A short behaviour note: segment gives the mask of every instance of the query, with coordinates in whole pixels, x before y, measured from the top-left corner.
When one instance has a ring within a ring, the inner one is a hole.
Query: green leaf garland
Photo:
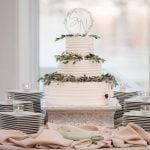
[[[90,53],[87,55],[86,55],[84,59],[87,60],[91,60],[92,62],[103,63],[104,63],[105,60],[102,58],[101,58],[97,55]]]
[[[87,36],[92,37],[96,39],[99,39],[101,37],[99,36],[94,34],[88,35],[84,34],[80,35],[82,34],[74,34],[76,35],[70,34],[66,34],[68,35],[62,35],[59,37],[55,39],[55,42],[65,38],[68,37],[83,37]]]
[[[72,53],[64,52],[60,55],[55,55],[56,61],[59,61],[65,64],[69,63],[69,61],[72,61],[73,65],[74,64],[78,61],[83,60],[82,56],[79,54],[74,53],[70,52]]]
[[[94,62],[99,63],[104,63],[105,60],[102,58],[101,58],[97,55],[90,53],[87,55],[83,57],[79,54],[75,53],[64,52],[60,55],[55,55],[56,61],[59,61],[65,64],[68,64],[71,60],[74,65],[77,61],[86,60],[91,60],[94,64]]]
[[[52,81],[53,82],[104,82],[112,84],[112,86],[118,85],[117,84],[117,82],[114,76],[109,74],[104,74],[100,76],[90,76],[84,75],[80,77],[76,77],[73,75],[67,75],[55,72],[51,74],[47,74],[43,76],[45,77],[38,78],[40,79],[37,81],[41,81],[45,84],[43,85],[50,85]]]

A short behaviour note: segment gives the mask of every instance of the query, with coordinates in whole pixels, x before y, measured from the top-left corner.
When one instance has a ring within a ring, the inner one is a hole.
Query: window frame
[[[37,80],[38,80],[39,76],[39,0],[17,0],[17,20],[18,28],[17,26],[18,32],[17,30],[18,38],[18,48],[17,46],[18,52],[18,59],[17,63],[18,73],[18,87],[21,88],[24,83],[31,83],[33,89],[39,89],[39,84]]]

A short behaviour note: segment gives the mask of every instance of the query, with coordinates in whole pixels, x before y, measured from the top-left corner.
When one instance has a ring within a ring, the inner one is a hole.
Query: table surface
[[[150,150],[150,145],[149,145],[145,147],[132,147],[128,148],[130,147],[126,148],[103,148],[99,150]],[[40,149],[26,148],[25,148],[13,146],[0,145],[0,150],[26,150],[24,149],[29,150],[38,150]],[[65,150],[73,150],[75,149],[64,148],[66,149],[62,149]],[[57,149],[42,149],[45,150],[59,150]],[[40,150],[42,150],[41,148]]]

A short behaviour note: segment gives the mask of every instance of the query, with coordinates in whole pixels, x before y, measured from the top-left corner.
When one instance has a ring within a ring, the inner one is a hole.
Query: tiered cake
[[[64,106],[70,105],[77,106],[98,105],[96,106],[106,105],[108,101],[113,95],[112,87],[117,83],[113,75],[107,74],[102,74],[101,70],[101,66],[104,61],[105,60],[94,54],[94,38],[98,39],[99,37],[95,35],[79,34],[69,34],[67,35],[63,35],[59,38],[56,39],[56,41],[60,39],[65,38],[66,42],[66,51],[60,55],[56,55],[56,60],[59,61],[58,70],[57,72],[51,74],[47,74],[40,79],[44,81],[45,87],[45,93],[47,97],[46,106],[59,105],[66,105]],[[71,18],[68,14],[67,17]],[[71,12],[73,13],[77,11]],[[80,28],[81,30],[81,25]]]
[[[83,59],[74,63],[73,62],[72,60],[67,63],[63,63],[62,61],[59,62],[58,69],[58,73],[65,75],[72,75],[76,78],[83,78],[83,81],[76,81],[78,82],[70,81],[62,82],[52,81],[50,85],[45,88],[47,99],[47,105],[57,104],[62,105],[95,105],[93,104],[100,105],[105,105],[106,103],[106,94],[110,97],[114,96],[113,95],[112,88],[112,84],[104,81],[100,82],[97,82],[96,78],[100,78],[101,72],[101,67],[102,61],[96,62],[93,60],[86,60],[85,57],[92,53],[93,53],[93,37],[85,36],[87,37],[74,36],[72,37],[67,37],[66,40],[66,44],[67,54],[77,54],[81,55],[82,58]],[[86,82],[86,77],[93,77],[93,80],[89,81],[88,82],[88,78]],[[84,82],[84,78],[85,76],[85,80]],[[94,81],[95,78],[96,81]]]

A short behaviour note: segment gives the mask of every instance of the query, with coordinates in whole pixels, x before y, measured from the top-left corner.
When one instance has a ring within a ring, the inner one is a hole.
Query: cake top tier
[[[83,37],[79,37],[80,36],[76,37],[66,37],[66,49],[68,52],[72,52],[82,54],[80,55],[85,55],[89,53],[92,53],[94,51],[93,38],[87,37],[89,36]]]
[[[62,35],[58,38],[55,39],[55,41],[57,41],[61,39],[64,39],[65,37],[66,41],[66,50],[69,52],[77,53],[83,55],[83,56],[94,52],[94,39],[99,39],[100,37],[96,35],[92,34],[91,35],[87,35],[83,34],[83,35],[78,34],[74,35],[72,34],[68,34],[66,35]]]

